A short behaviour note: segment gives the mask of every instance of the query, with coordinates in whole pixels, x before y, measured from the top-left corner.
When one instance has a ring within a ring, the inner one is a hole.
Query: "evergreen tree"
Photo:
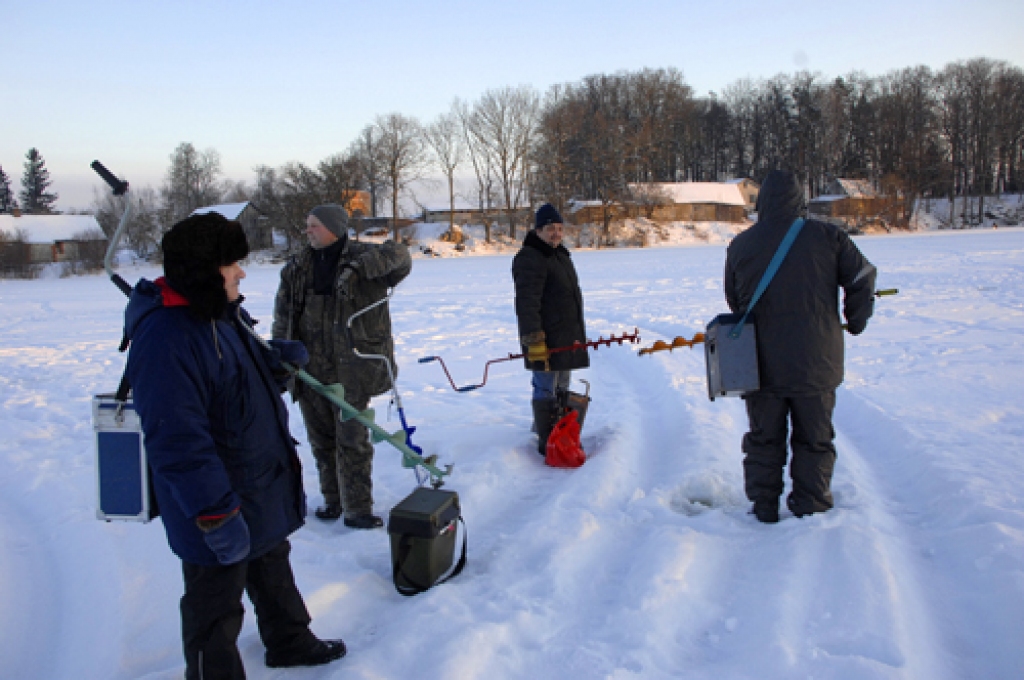
[[[0,214],[10,212],[12,208],[17,206],[10,184],[10,178],[3,170],[2,166],[0,166]]]
[[[23,210],[28,213],[54,213],[53,207],[58,198],[58,194],[47,191],[51,183],[48,171],[45,166],[45,161],[34,146],[27,152],[22,181],[22,190],[19,195]]]

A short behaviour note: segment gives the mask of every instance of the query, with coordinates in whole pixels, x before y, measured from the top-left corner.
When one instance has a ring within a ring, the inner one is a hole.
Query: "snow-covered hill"
[[[421,447],[455,466],[449,486],[462,498],[469,539],[469,564],[458,578],[421,596],[402,598],[391,587],[388,536],[310,520],[293,538],[293,563],[319,635],[345,638],[350,656],[330,666],[287,673],[266,669],[251,613],[239,641],[249,678],[681,678],[1007,679],[1024,677],[1024,405],[1024,229],[857,238],[880,272],[879,286],[900,288],[898,297],[881,299],[866,334],[847,340],[847,380],[838,392],[836,508],[827,514],[761,526],[749,514],[742,490],[740,441],[746,420],[740,400],[707,401],[702,351],[685,349],[639,357],[635,346],[601,348],[579,377],[589,380],[594,399],[582,438],[590,460],[579,470],[548,469],[532,448],[528,376],[517,361],[493,366],[486,386],[470,393],[453,392],[436,363],[418,364],[419,356],[443,355],[458,385],[480,381],[485,361],[517,351],[508,253],[485,257],[419,259],[392,301],[404,405]],[[178,612],[182,575],[159,526],[97,522],[90,398],[115,388],[124,362],[117,352],[124,298],[104,277],[0,282],[0,679],[177,679],[182,673]],[[679,335],[690,337],[725,306],[721,291],[723,245],[576,251],[591,337],[640,329],[645,345]],[[394,450],[378,444],[374,477],[377,509],[385,513],[411,491],[415,481]],[[251,265],[242,290],[266,334],[278,275],[277,265]],[[298,408],[292,408],[292,432],[300,440],[310,505],[321,500]],[[128,280],[158,274],[150,268],[122,270]],[[378,421],[389,410],[380,398]]]

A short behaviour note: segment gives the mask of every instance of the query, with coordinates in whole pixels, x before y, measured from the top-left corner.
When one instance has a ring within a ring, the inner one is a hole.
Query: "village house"
[[[18,268],[60,262],[80,262],[85,260],[101,262],[107,246],[107,240],[94,216],[90,215],[42,214],[23,214],[16,209],[12,214],[0,214],[0,230],[4,235],[2,262],[5,269]]]
[[[808,216],[835,222],[849,228],[860,228],[864,225],[874,221],[883,220],[886,213],[892,209],[894,198],[883,196],[875,190],[870,181],[865,180],[836,178],[827,184],[822,194],[808,201]]]
[[[746,220],[748,202],[737,183],[707,182],[676,182],[674,183],[638,183],[629,185],[630,190],[636,195],[643,196],[648,205],[646,211],[653,221],[713,222],[723,222],[742,223]]]
[[[735,184],[739,189],[741,194],[746,202],[747,213],[756,211],[756,204],[759,193],[760,187],[759,183],[749,178],[738,178],[734,179],[726,180],[725,184]]]
[[[273,247],[273,238],[272,231],[265,218],[252,202],[242,202],[240,203],[222,204],[197,208],[190,214],[195,215],[216,212],[230,220],[238,221],[242,226],[249,244],[250,250],[254,251],[267,249]]]

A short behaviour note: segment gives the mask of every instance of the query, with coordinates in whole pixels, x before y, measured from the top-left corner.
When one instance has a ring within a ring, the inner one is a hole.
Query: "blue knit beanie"
[[[557,209],[547,202],[536,211],[535,220],[535,228],[539,230],[552,223],[563,223],[563,220]]]

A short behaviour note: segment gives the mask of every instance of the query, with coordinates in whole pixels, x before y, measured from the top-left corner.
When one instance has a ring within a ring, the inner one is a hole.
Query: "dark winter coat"
[[[389,288],[396,286],[410,273],[412,264],[408,249],[403,245],[390,241],[380,244],[355,242],[346,238],[338,258],[333,280],[336,287],[346,266],[354,268],[358,275],[349,298],[336,289],[321,308],[306,304],[314,289],[315,258],[328,254],[308,246],[291,259],[282,270],[280,284],[275,301],[272,337],[276,339],[300,340],[306,345],[311,359],[306,371],[322,382],[342,384],[346,389],[368,397],[379,395],[391,389],[387,369],[381,361],[362,359],[353,354],[353,344],[360,353],[387,356],[397,379],[398,369],[394,356],[394,344],[388,305],[380,305],[355,319],[350,335],[346,326],[352,314],[384,298]],[[304,386],[296,381],[291,389],[295,400],[301,396]]]
[[[532,229],[525,238],[522,247],[513,260],[512,271],[515,287],[515,307],[520,338],[543,330],[547,347],[551,349],[568,346],[576,342],[587,342],[583,309],[583,298],[578,279],[570,254],[564,246],[550,247]],[[549,362],[551,371],[561,371],[589,367],[589,356],[586,349],[551,354]],[[524,359],[527,369],[543,371],[543,364],[532,365]]]
[[[182,560],[199,565],[218,565],[217,559],[206,544],[196,522],[197,516],[225,514],[239,507],[250,531],[250,558],[261,556],[304,523],[305,505],[299,460],[288,427],[288,413],[260,346],[238,323],[252,324],[250,316],[234,302],[217,321],[203,320],[189,310],[188,303],[159,279],[156,283],[141,280],[132,293],[125,314],[125,335],[131,342],[127,371],[141,423],[156,496],[170,546]]]
[[[842,382],[844,370],[844,341],[839,312],[838,289],[846,291],[843,312],[852,334],[857,335],[864,330],[873,311],[876,271],[842,229],[826,222],[807,220],[778,271],[751,314],[756,324],[761,391],[781,396],[792,396],[833,391]],[[728,248],[724,280],[725,297],[734,314],[743,312],[754,294],[765,270],[791,224],[803,209],[803,195],[798,181],[790,173],[774,172],[766,179],[758,200],[759,222],[734,238]]]

